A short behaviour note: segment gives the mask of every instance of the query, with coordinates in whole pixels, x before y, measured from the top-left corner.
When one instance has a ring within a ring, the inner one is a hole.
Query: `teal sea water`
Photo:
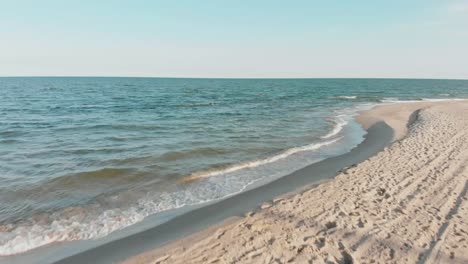
[[[444,100],[468,97],[468,81],[456,80],[341,79],[181,79],[159,78],[0,78],[0,255],[8,255],[22,252],[54,242],[97,238],[136,223],[148,216],[175,209],[221,199],[285,175],[319,160],[347,152],[362,141],[365,131],[352,120],[357,111],[379,104],[403,101]]]

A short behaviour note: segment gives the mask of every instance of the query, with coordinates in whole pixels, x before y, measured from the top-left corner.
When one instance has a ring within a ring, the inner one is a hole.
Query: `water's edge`
[[[35,255],[34,250],[27,254],[10,257],[12,263],[30,262],[53,263],[114,263],[155,248],[202,230],[212,225],[234,216],[240,216],[257,207],[260,203],[271,200],[276,197],[299,189],[319,181],[332,178],[342,169],[361,162],[378,153],[391,143],[394,134],[393,129],[384,122],[379,122],[369,128],[363,142],[349,152],[339,156],[329,158],[313,164],[274,181],[223,200],[191,211],[176,217],[164,223],[125,237],[95,247],[78,253],[71,253],[67,256],[65,252],[54,252],[59,254]],[[410,122],[416,120],[411,117]]]

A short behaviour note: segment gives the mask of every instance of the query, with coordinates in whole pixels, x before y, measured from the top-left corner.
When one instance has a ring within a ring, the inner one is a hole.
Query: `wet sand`
[[[468,263],[468,257],[468,140],[468,102],[440,102],[430,103],[398,104],[378,107],[361,115],[358,120],[371,130],[377,126],[390,125],[395,133],[391,135],[394,142],[376,155],[342,171],[332,180],[284,198],[278,198],[262,205],[260,210],[235,218],[203,231],[130,258],[125,263],[308,263],[405,263]],[[224,203],[225,210],[239,202],[245,202],[251,198],[247,193],[246,200],[232,200]],[[308,175],[315,174],[318,170],[308,167],[295,174]],[[131,241],[141,246],[158,234],[150,232],[147,239]],[[290,184],[295,176],[291,175],[272,184]],[[273,186],[266,186],[257,190],[267,193]],[[224,208],[215,206],[213,213]],[[303,183],[291,184],[300,187]]]

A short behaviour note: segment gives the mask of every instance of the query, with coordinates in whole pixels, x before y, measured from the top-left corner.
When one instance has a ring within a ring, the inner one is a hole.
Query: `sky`
[[[468,79],[468,0],[358,0],[354,1],[244,0],[233,1],[213,0],[144,1],[140,0],[80,0],[0,0],[0,76],[124,76],[171,77],[262,78],[433,78]]]

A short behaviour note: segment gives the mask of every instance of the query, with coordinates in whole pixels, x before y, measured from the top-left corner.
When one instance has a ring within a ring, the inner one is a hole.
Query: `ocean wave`
[[[94,125],[82,125],[66,126],[60,127],[53,129],[56,131],[82,130],[104,130],[108,129],[117,130],[140,131],[142,130],[149,131],[153,131],[155,130],[160,131],[165,128],[158,125],[152,124],[96,124]]]
[[[157,166],[155,165],[162,166],[166,162],[170,162],[182,160],[186,160],[195,158],[206,157],[214,157],[218,155],[224,155],[237,150],[219,147],[198,147],[200,148],[188,149],[184,149],[177,151],[168,151],[159,155],[154,155],[131,157],[126,157],[122,159],[112,159],[105,162],[102,164],[107,164],[111,166],[132,166],[139,165],[148,166],[146,165]]]
[[[0,144],[10,144],[19,142],[22,140],[12,139],[1,139],[0,142]]]
[[[147,217],[156,213],[177,209],[185,206],[198,205],[223,199],[241,192],[245,190],[247,186],[256,181],[250,181],[241,185],[237,184],[236,191],[226,194],[221,194],[218,186],[201,186],[196,189],[173,192],[167,192],[156,195],[148,194],[142,197],[132,207],[107,209],[98,204],[90,204],[86,206],[72,206],[50,213],[39,213],[28,219],[16,223],[0,224],[0,256],[9,256],[22,253],[43,246],[59,242],[66,242],[79,240],[96,239],[104,237],[113,232],[140,222]],[[113,196],[111,200],[117,198]]]
[[[327,139],[332,137],[335,136],[340,133],[346,124],[348,124],[348,121],[345,120],[342,115],[341,115],[336,118],[333,129],[328,133],[320,138],[325,139]]]
[[[398,99],[400,98],[392,97],[386,97],[384,98],[379,100],[380,102],[385,103],[392,103],[401,101]]]
[[[288,149],[278,154],[265,159],[248,161],[220,169],[201,171],[192,174],[182,179],[181,182],[189,182],[197,180],[204,178],[217,176],[233,172],[244,169],[256,167],[277,161],[285,158],[296,153],[315,150],[320,148],[324,146],[332,144],[340,140],[342,137],[327,141],[326,141]]]
[[[90,239],[102,237],[118,229],[140,221],[144,218],[142,215],[136,212],[132,215],[131,211],[113,210],[106,210],[96,217],[95,221],[87,221],[91,214],[83,207],[69,207],[64,210],[49,215],[45,213],[35,215],[32,220],[24,221],[19,224],[10,224],[0,225],[0,256],[7,256],[17,254],[46,245],[57,242]]]
[[[186,189],[173,192],[153,193],[142,194],[139,199],[129,207],[106,208],[106,202],[88,204],[84,206],[72,206],[52,212],[37,213],[29,218],[13,223],[0,224],[0,256],[8,256],[25,252],[43,246],[59,242],[93,239],[101,238],[113,232],[137,223],[150,215],[187,206],[211,202],[231,196],[243,191],[249,183],[236,186],[236,191],[223,195],[218,186],[201,185],[193,189]],[[122,198],[117,194],[103,199],[114,202],[119,199],[126,199],[129,194],[122,194]]]
[[[342,95],[344,96],[336,96],[331,98],[340,99],[351,100],[359,98],[356,96],[346,96]]]
[[[200,102],[198,103],[193,103],[185,105],[182,106],[186,107],[205,107],[214,106],[218,104],[214,102]]]
[[[73,180],[74,181],[79,182],[83,181],[85,182],[89,182],[96,179],[102,180],[103,179],[114,179],[117,177],[124,175],[129,174],[135,170],[131,169],[111,168],[102,168],[104,169],[99,169],[97,170],[84,172],[73,174],[69,176],[61,177],[57,179],[60,182],[70,182],[72,178]]]
[[[0,135],[3,136],[16,136],[21,135],[21,132],[20,131],[12,130],[7,130],[5,131],[0,131]]]
[[[62,176],[39,182],[28,187],[15,190],[16,194],[27,194],[32,197],[40,197],[43,195],[64,192],[70,193],[79,192],[83,196],[87,193],[92,196],[88,198],[94,197],[93,193],[104,185],[105,185],[108,191],[115,187],[124,184],[131,184],[149,175],[149,172],[142,171],[131,168],[103,168],[101,169],[66,174]],[[152,171],[152,175],[156,172]]]

